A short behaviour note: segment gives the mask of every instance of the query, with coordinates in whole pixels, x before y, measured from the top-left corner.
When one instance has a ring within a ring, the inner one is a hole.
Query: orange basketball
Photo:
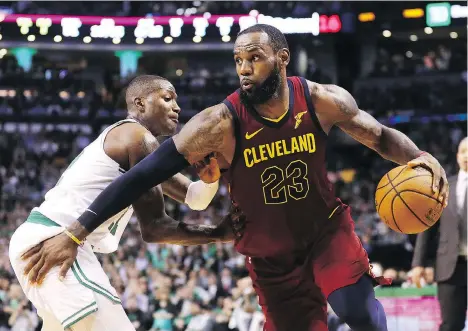
[[[376,189],[375,200],[376,209],[382,220],[393,230],[401,233],[412,234],[423,232],[435,224],[438,220],[443,210],[443,204],[437,200],[437,193],[432,193],[432,177],[431,172],[421,167],[412,168],[405,166],[399,166],[388,172],[380,181]]]

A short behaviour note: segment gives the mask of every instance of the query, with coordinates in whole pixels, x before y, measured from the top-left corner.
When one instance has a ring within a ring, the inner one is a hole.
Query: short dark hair
[[[145,96],[152,92],[156,88],[158,88],[158,81],[169,81],[165,78],[160,76],[154,75],[140,75],[131,80],[125,90],[125,99],[127,104],[132,104],[134,97]]]
[[[285,36],[280,30],[273,26],[265,24],[257,24],[243,30],[238,33],[237,38],[242,35],[249,33],[259,32],[263,32],[267,34],[269,38],[269,44],[272,48],[274,52],[276,52],[284,48],[289,49]]]

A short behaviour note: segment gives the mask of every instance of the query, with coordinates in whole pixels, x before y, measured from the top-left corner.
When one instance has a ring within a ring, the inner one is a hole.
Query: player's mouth
[[[243,82],[242,80],[241,86],[243,90],[250,90],[254,85],[252,81],[244,80]]]
[[[178,117],[170,117],[170,120],[177,124],[179,123]]]

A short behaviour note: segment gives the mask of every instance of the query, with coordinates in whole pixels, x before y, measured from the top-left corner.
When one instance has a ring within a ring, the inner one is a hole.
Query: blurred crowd
[[[137,330],[192,331],[216,331],[221,330],[262,331],[263,316],[249,278],[244,267],[244,257],[236,253],[232,244],[207,245],[196,247],[185,247],[169,245],[147,244],[142,241],[137,222],[132,220],[122,239],[120,247],[115,254],[100,256],[104,268],[122,299],[123,305]],[[50,189],[75,155],[94,138],[93,134],[79,131],[56,130],[32,132],[26,128],[23,133],[0,133],[0,179],[2,187],[0,202],[0,300],[2,307],[0,314],[0,330],[34,331],[40,322],[31,306],[24,298],[21,290],[17,285],[7,257],[8,239],[17,226],[26,219],[31,208],[40,203],[45,192]],[[399,261],[411,257],[412,244],[409,237],[389,230],[378,218],[373,203],[373,194],[377,182],[393,165],[361,146],[345,147],[336,145],[330,156],[329,178],[335,185],[339,197],[352,206],[353,217],[356,221],[356,230],[374,263],[374,273],[394,278],[394,286],[412,287],[406,268]],[[433,153],[445,166],[448,174],[456,172],[454,147],[466,133],[463,124],[443,122],[397,127],[405,132],[423,149]],[[226,186],[222,184],[212,204],[205,211],[196,212],[167,198],[166,207],[170,215],[185,222],[211,224],[216,223],[227,210],[230,204]],[[381,254],[390,248],[408,252],[397,257]],[[432,285],[431,273],[428,269],[426,282],[428,286]],[[330,310],[330,324],[337,323],[336,317]],[[353,156],[357,153],[362,156],[357,160]],[[195,179],[194,173],[185,173]]]
[[[9,53],[0,62],[0,169],[0,331],[40,331],[40,320],[17,283],[8,259],[8,244],[11,234],[27,217],[31,209],[42,201],[44,195],[56,182],[73,158],[96,137],[104,124],[123,118],[125,114],[122,92],[126,82],[114,71],[106,71],[101,84],[90,78],[87,60],[83,59],[72,64],[46,63],[36,56],[29,72],[23,70]],[[122,299],[123,306],[137,331],[263,331],[264,318],[244,265],[244,257],[236,253],[232,244],[224,244],[187,247],[143,243],[137,221],[133,219],[126,230],[117,253],[99,256],[104,268]],[[354,85],[353,92],[361,108],[380,118],[401,114],[424,116],[466,113],[466,47],[420,44],[411,47],[384,45],[378,50],[372,73]],[[393,278],[395,287],[414,287],[409,274],[414,237],[393,232],[380,221],[374,206],[374,191],[381,177],[395,165],[366,148],[349,142],[336,131],[332,131],[328,159],[328,177],[335,187],[337,196],[351,206],[356,232],[369,254],[375,274]],[[311,12],[334,13],[346,10],[350,4],[336,1],[302,2],[219,2],[197,1],[165,2],[55,2],[7,1],[14,12],[41,14],[77,14],[99,15],[104,12],[122,16],[155,15],[190,15],[207,11],[213,14],[246,13],[253,9],[279,16],[285,13],[299,17],[309,16]],[[194,58],[183,65],[168,63],[160,66],[172,70],[167,76],[177,89],[183,120],[204,108],[213,105],[239,87],[233,64],[227,65],[214,54],[206,52],[201,60]],[[456,173],[456,145],[466,134],[466,122],[452,122],[441,116],[437,121],[428,120],[398,124],[396,128],[406,133],[420,148],[433,154],[443,165],[448,175]],[[222,184],[213,202],[205,211],[197,212],[166,198],[166,211],[175,219],[198,224],[214,224],[227,212],[230,202],[226,186]],[[348,331],[329,307],[329,331]],[[434,286],[433,269],[428,267],[425,274],[424,286]],[[7,126],[9,120],[28,122],[22,126]],[[63,126],[61,122],[85,123],[87,128],[72,124]],[[154,72],[140,66],[136,74]],[[42,128],[32,123],[47,120]],[[196,180],[194,172],[187,171],[187,175]],[[310,74],[307,78],[322,82]],[[151,57],[150,62],[159,63]]]

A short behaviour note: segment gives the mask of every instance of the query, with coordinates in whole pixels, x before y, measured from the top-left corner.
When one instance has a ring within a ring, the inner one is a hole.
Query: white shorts
[[[96,331],[112,330],[131,331],[135,330],[122,307],[120,299],[92,250],[91,245],[87,243],[78,249],[77,259],[68,272],[64,280],[60,281],[58,277],[59,267],[54,267],[45,278],[42,286],[33,286],[29,284],[27,276],[22,273],[27,262],[21,260],[21,255],[37,244],[62,232],[63,228],[56,223],[37,212],[33,212],[23,224],[16,230],[11,239],[9,249],[9,257],[15,273],[24,292],[27,297],[37,309],[39,314],[44,320],[43,330],[50,331],[71,329],[78,330],[78,326],[84,324],[84,320],[94,320],[93,325],[82,329]],[[94,318],[84,319],[90,315]]]

